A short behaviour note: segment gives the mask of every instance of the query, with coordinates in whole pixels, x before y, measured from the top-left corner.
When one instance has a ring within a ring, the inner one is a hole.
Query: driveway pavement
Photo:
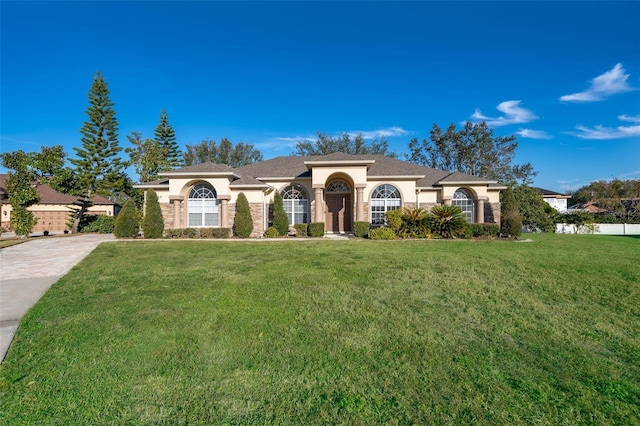
[[[21,317],[39,300],[49,287],[98,246],[101,242],[115,240],[112,234],[89,234],[87,235],[37,239],[13,246],[0,249],[0,362],[4,359],[18,326]]]

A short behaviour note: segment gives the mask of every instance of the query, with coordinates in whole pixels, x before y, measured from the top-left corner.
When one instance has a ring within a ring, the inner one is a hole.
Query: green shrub
[[[144,236],[144,238],[153,239],[162,237],[164,228],[164,222],[160,205],[158,199],[157,193],[152,188],[147,191],[144,216],[141,225]]]
[[[15,206],[11,214],[10,224],[13,231],[17,236],[21,236],[28,237],[37,223],[37,219],[33,214],[33,213],[23,206]]]
[[[114,224],[114,235],[118,238],[133,238],[137,237],[140,227],[140,213],[133,199],[129,199],[125,203],[117,217]]]
[[[169,229],[165,229],[164,233],[165,237],[170,239],[177,238],[195,238],[197,233],[195,228],[171,228]]]
[[[213,238],[213,230],[216,228],[198,228],[196,233],[196,237],[205,239],[208,238]]]
[[[114,232],[115,219],[113,216],[99,215],[83,215],[78,228],[79,232],[84,233],[98,233],[102,234]]]
[[[396,238],[395,232],[389,227],[379,227],[381,228],[376,228],[369,231],[369,238],[373,240],[392,240]]]
[[[466,232],[467,226],[466,220],[460,207],[452,205],[437,205],[432,208],[431,213],[433,215],[431,219],[431,231],[435,234],[443,238],[449,238],[464,237]]]
[[[518,208],[514,193],[510,186],[507,189],[501,192],[500,196],[501,200],[501,234],[506,237],[517,237],[521,235],[522,229],[522,218]]]
[[[296,237],[304,237],[308,236],[308,224],[304,223],[306,224],[294,224],[294,226],[296,233]]]
[[[313,237],[323,237],[325,233],[325,226],[324,222],[314,222],[310,224],[310,236]]]
[[[430,228],[431,226],[429,214],[427,211],[421,208],[403,208],[401,216],[401,225],[399,229],[394,232],[402,238],[425,238],[430,237],[431,232]]]
[[[403,223],[402,216],[402,209],[396,209],[385,212],[385,219],[387,226],[397,233],[400,229]]]
[[[283,201],[280,193],[276,191],[274,196],[273,211],[273,225],[278,231],[280,236],[284,236],[287,235],[289,228],[289,220],[287,215],[284,209]]]
[[[240,238],[246,238],[250,236],[254,227],[251,211],[248,201],[244,193],[240,192],[238,195],[236,203],[236,213],[234,218],[233,231],[234,235]]]
[[[370,225],[369,222],[363,221],[355,221],[354,224],[354,234],[356,237],[363,238],[367,236],[369,232]]]
[[[471,232],[471,236],[475,238],[490,237],[498,237],[500,232],[500,228],[497,224],[489,223],[483,223],[481,224],[475,223],[469,225]]]
[[[268,227],[265,232],[265,237],[268,238],[275,238],[280,236],[279,232],[275,227],[271,226],[272,227]]]

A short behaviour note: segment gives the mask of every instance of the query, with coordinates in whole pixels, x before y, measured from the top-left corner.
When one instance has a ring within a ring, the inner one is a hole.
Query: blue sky
[[[100,69],[109,86],[120,126],[120,145],[128,147],[127,135],[136,130],[151,138],[162,108],[166,109],[181,146],[209,139],[253,143],[267,158],[292,154],[296,140],[314,137],[317,130],[331,134],[362,132],[366,137],[385,136],[394,152],[406,154],[410,138],[427,138],[432,125],[484,120],[500,135],[516,135],[520,144],[516,163],[531,162],[538,173],[534,185],[563,192],[599,179],[640,179],[640,2],[181,2],[0,2],[1,28],[1,58],[0,151],[35,150],[61,143],[71,156],[80,144],[80,128],[86,119],[87,95],[94,73]]]

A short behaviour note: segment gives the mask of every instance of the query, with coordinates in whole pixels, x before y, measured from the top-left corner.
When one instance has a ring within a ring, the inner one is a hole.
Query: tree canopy
[[[152,181],[158,178],[159,172],[170,170],[168,158],[169,152],[168,148],[156,139],[143,139],[142,134],[138,132],[134,132],[126,137],[132,146],[125,149],[131,158],[129,162],[134,168],[139,177],[139,181],[143,183]]]
[[[161,165],[161,171],[167,171],[179,166],[182,165],[182,154],[179,148],[174,130],[169,121],[167,113],[165,109],[160,112],[159,122],[155,129],[154,133],[155,139],[166,152],[166,165]]]
[[[296,143],[294,155],[302,156],[321,155],[327,155],[333,153],[340,152],[355,155],[384,155],[392,157],[396,157],[395,153],[389,151],[388,142],[383,138],[374,140],[367,142],[362,134],[359,134],[354,136],[346,132],[336,138],[321,132],[317,132],[317,138],[315,141],[301,140]]]
[[[430,132],[430,138],[420,141],[416,138],[412,139],[409,144],[410,154],[407,159],[411,162],[438,169],[453,172],[457,171],[507,184],[528,184],[536,174],[531,164],[527,163],[520,165],[513,164],[518,144],[515,136],[494,136],[493,131],[484,122],[478,123],[466,122],[463,128],[458,130],[453,122],[444,132],[438,125],[434,124]]]
[[[227,165],[234,168],[239,167],[257,162],[263,159],[262,153],[250,143],[246,144],[241,142],[234,145],[233,143],[226,138],[222,138],[219,144],[212,140],[203,140],[200,144],[194,145],[186,145],[186,151],[183,156],[185,166],[209,162]]]

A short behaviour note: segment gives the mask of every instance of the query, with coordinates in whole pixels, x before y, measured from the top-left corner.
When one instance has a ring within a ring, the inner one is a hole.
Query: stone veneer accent
[[[249,203],[250,208],[254,226],[254,228],[249,238],[258,238],[265,232],[264,226],[264,222],[263,207],[261,203]],[[235,203],[231,204],[228,204],[228,214],[229,222],[226,226],[222,224],[222,227],[227,227],[233,230],[233,226],[236,210],[236,204]]]
[[[160,203],[160,206],[164,222],[164,227],[165,229],[169,229],[173,228],[173,207],[171,204],[165,203]]]
[[[501,207],[500,203],[485,203],[485,223],[495,223],[500,225],[501,215]]]

